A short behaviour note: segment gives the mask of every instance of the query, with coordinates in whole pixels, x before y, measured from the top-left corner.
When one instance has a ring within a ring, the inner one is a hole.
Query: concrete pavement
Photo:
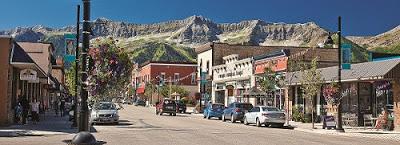
[[[397,140],[373,138],[354,136],[346,136],[331,134],[322,134],[293,130],[274,128],[248,126],[238,123],[223,122],[215,119],[209,120],[203,119],[201,115],[179,114],[176,116],[159,116],[155,115],[154,107],[136,107],[129,105],[120,111],[121,121],[119,125],[98,125],[94,126],[98,132],[93,133],[98,140],[102,140],[112,145],[142,145],[146,144],[155,145],[187,145],[210,144],[226,145],[247,144],[251,145],[276,144],[293,144],[322,145],[320,144],[335,145],[349,144],[356,145],[367,145],[386,144],[391,145],[400,144]],[[73,138],[74,134],[72,133],[65,134],[47,135],[35,137],[29,137],[0,138],[0,144],[4,145],[31,144],[29,145],[56,144],[64,144],[60,141]]]

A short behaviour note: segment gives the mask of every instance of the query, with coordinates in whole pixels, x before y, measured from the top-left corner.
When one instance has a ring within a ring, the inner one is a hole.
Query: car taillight
[[[236,107],[235,112],[241,112],[241,111],[238,107],[237,109]]]

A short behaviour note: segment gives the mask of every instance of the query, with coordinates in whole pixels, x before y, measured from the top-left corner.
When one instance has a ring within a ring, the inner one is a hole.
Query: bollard
[[[97,141],[93,135],[91,133],[87,132],[80,132],[74,136],[72,140],[64,140],[63,142],[69,145],[99,145],[106,144],[106,142],[102,141]]]

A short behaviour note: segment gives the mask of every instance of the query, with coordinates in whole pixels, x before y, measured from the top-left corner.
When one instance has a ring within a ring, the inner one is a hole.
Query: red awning
[[[139,87],[138,89],[137,87],[136,93],[139,94],[143,94],[145,92],[145,88],[143,87]]]

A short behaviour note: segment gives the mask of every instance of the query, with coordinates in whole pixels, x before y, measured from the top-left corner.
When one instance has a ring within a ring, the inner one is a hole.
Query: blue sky
[[[150,23],[176,19],[182,19],[194,15],[201,15],[210,19],[218,23],[229,22],[238,22],[242,20],[257,19],[272,22],[301,23],[313,21],[322,27],[331,30],[336,30],[337,26],[337,16],[341,15],[343,18],[343,34],[348,35],[375,35],[391,29],[400,24],[400,0],[92,0],[92,19],[100,17],[105,17],[114,20],[138,23]],[[9,29],[18,26],[31,26],[39,24],[52,27],[59,27],[75,24],[75,13],[77,4],[81,4],[81,0],[0,0],[0,30]]]

